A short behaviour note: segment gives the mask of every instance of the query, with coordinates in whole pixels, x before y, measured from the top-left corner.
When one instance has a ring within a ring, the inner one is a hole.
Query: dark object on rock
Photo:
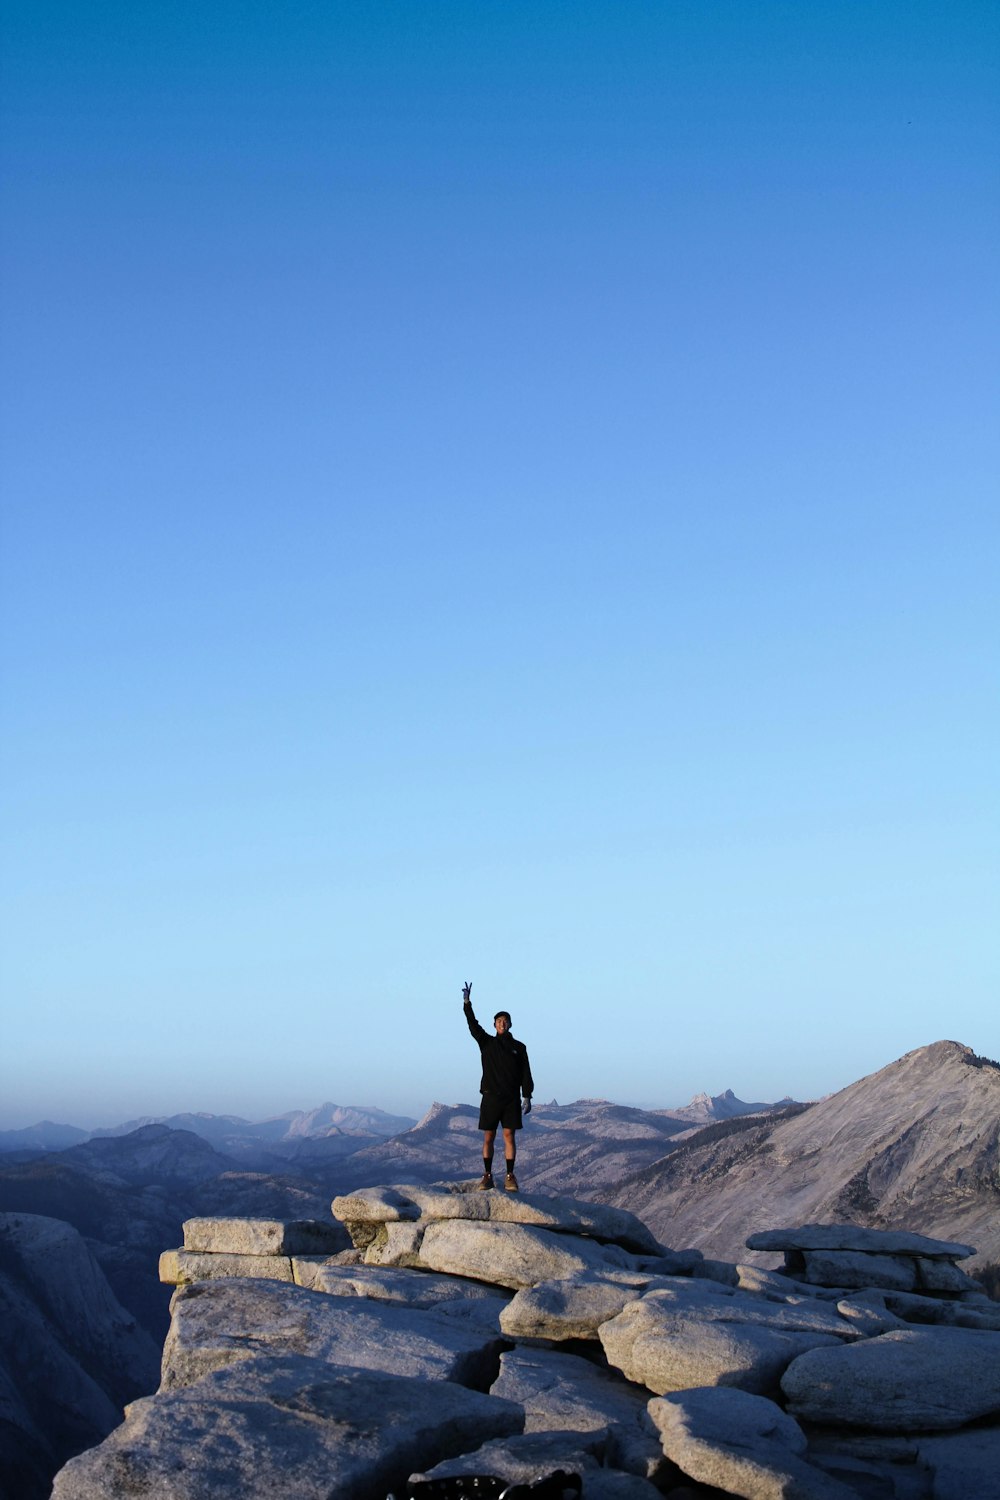
[[[509,1483],[501,1477],[482,1475],[461,1475],[418,1481],[408,1486],[405,1500],[579,1500],[582,1490],[581,1476],[560,1469],[539,1477],[529,1483]],[[396,1500],[392,1495],[387,1500]]]

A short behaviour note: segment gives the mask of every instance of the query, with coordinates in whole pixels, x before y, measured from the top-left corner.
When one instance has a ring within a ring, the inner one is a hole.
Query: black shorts
[[[495,1094],[486,1093],[482,1095],[479,1119],[479,1129],[486,1131],[496,1130],[499,1125],[506,1129],[518,1130],[522,1128],[522,1113],[520,1099],[516,1094],[512,1099],[504,1099]]]

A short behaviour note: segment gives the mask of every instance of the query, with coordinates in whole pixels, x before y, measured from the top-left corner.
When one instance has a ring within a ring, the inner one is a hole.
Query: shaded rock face
[[[156,1387],[159,1355],[155,1343],[116,1300],[98,1264],[77,1232],[60,1221],[24,1214],[0,1214],[0,1471],[8,1493],[22,1500],[47,1497],[52,1473],[73,1454],[99,1441],[121,1421],[123,1403]]]
[[[479,1474],[522,1483],[559,1467],[579,1474],[584,1500],[707,1500],[716,1495],[772,1500],[980,1500],[1000,1430],[1000,1330],[948,1323],[951,1316],[986,1316],[985,1299],[956,1284],[918,1293],[886,1286],[885,1264],[954,1266],[972,1247],[822,1224],[772,1232],[788,1254],[849,1255],[883,1285],[843,1288],[658,1247],[655,1255],[625,1248],[646,1241],[633,1223],[600,1218],[567,1200],[524,1199],[493,1214],[489,1198],[447,1183],[427,1192],[404,1187],[353,1194],[336,1206],[349,1217],[354,1251],[299,1255],[291,1247],[314,1240],[310,1225],[271,1223],[188,1226],[189,1243],[220,1248],[170,1252],[204,1260],[210,1276],[176,1291],[158,1395],[132,1404],[122,1427],[58,1475],[53,1500],[183,1500],[280,1492],[291,1500],[346,1500],[401,1491],[407,1478]],[[405,1239],[412,1262],[406,1267],[377,1261]],[[254,1274],[232,1276],[232,1261]]]

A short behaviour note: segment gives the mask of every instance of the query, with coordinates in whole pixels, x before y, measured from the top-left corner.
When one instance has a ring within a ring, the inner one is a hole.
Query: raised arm
[[[490,1040],[489,1035],[479,1023],[474,1014],[471,1001],[471,983],[466,982],[463,988],[463,1009],[470,1032],[477,1043]]]

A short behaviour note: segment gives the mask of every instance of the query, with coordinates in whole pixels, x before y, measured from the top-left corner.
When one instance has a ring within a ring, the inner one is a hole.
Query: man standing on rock
[[[492,1164],[497,1126],[503,1126],[506,1174],[505,1190],[518,1192],[518,1184],[514,1172],[516,1153],[515,1132],[522,1127],[522,1108],[519,1095],[524,1097],[523,1113],[530,1113],[533,1084],[526,1046],[510,1034],[511,1018],[508,1012],[499,1010],[494,1017],[495,1036],[491,1036],[477,1021],[471,1004],[471,982],[463,985],[463,1007],[470,1032],[479,1045],[482,1060],[481,1099],[479,1127],[483,1132],[483,1175],[479,1187],[483,1192],[494,1187]]]

